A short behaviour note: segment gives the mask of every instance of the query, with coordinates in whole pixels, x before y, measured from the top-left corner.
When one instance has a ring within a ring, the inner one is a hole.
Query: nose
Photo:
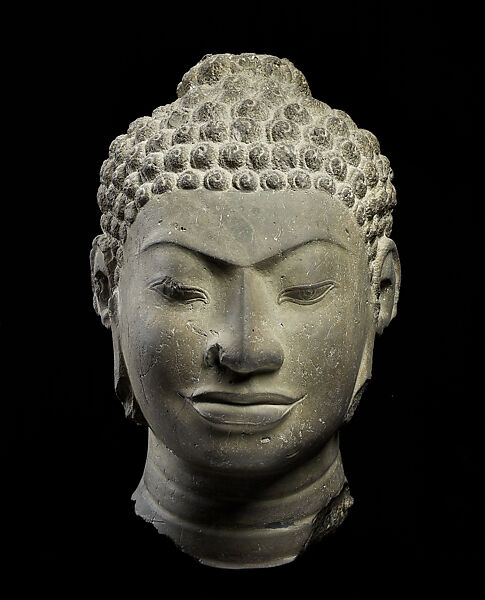
[[[206,356],[207,363],[212,366],[217,364],[239,374],[244,375],[276,371],[282,366],[284,359],[284,353],[282,347],[264,317],[271,314],[270,298],[266,295],[260,274],[252,272],[248,269],[243,269],[240,278],[236,284],[238,288],[231,297],[231,308],[227,314],[227,321],[222,334],[217,343],[210,346],[207,351]]]

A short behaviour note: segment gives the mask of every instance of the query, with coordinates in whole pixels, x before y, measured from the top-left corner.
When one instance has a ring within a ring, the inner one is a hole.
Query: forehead
[[[177,190],[151,199],[141,210],[129,230],[125,246],[125,255],[138,254],[165,243],[179,245],[231,264],[245,266],[254,264],[312,241],[321,240],[356,256],[365,255],[365,247],[358,227],[351,212],[343,203],[320,191],[275,191],[240,192],[236,191],[218,192],[206,190]]]

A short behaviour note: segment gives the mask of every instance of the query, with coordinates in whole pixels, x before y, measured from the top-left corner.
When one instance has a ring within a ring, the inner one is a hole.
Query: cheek
[[[353,303],[344,298],[339,302],[335,301],[315,318],[300,324],[301,335],[299,336],[298,349],[293,355],[291,368],[293,381],[299,379],[308,397],[302,404],[299,417],[302,423],[311,423],[311,428],[328,432],[332,432],[340,426],[352,396],[364,349],[368,328],[367,304],[363,301]]]
[[[366,335],[368,324],[365,302],[350,302],[344,297],[319,310],[299,314],[296,334],[286,341],[293,359],[300,364],[302,357],[306,357],[307,368],[313,369],[318,373],[338,370],[343,379],[343,369],[358,367]]]
[[[367,319],[365,318],[359,302],[352,303],[347,302],[332,311],[330,322],[324,334],[320,336],[319,340],[322,354],[328,364],[335,368],[339,368],[344,373],[358,369],[367,331]]]
[[[129,303],[124,310],[121,321],[122,347],[129,375],[132,383],[136,381],[140,383],[139,391],[148,403],[153,395],[158,398],[166,391],[186,391],[188,386],[198,381],[203,364],[203,359],[207,338],[204,331],[195,324],[200,320],[188,316],[194,311],[187,309],[187,314],[172,308],[147,306],[146,303]]]

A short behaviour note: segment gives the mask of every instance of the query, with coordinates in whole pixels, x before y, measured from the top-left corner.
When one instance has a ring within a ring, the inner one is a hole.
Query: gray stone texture
[[[114,139],[102,168],[98,199],[103,233],[94,239],[91,262],[95,309],[113,336],[116,390],[128,415],[149,428],[149,446],[144,474],[133,496],[136,512],[202,563],[225,568],[267,567],[287,563],[342,522],[352,502],[341,461],[337,431],[352,416],[371,373],[374,340],[395,317],[400,285],[400,266],[396,246],[390,238],[396,196],[390,166],[374,135],[357,127],[348,115],[313,98],[303,74],[286,59],[252,54],[207,56],[185,74],[177,89],[178,100],[132,122],[126,134]]]

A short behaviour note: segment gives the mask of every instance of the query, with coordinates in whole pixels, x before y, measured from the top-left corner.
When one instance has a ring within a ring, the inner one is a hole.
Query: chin
[[[297,466],[321,451],[333,436],[337,426],[331,430],[321,424],[310,426],[306,437],[301,435],[301,430],[298,426],[298,419],[288,415],[272,426],[224,425],[209,423],[192,410],[189,419],[187,410],[184,419],[172,419],[171,426],[152,428],[157,438],[175,455],[187,463],[202,469],[225,474],[261,474],[285,472]]]

